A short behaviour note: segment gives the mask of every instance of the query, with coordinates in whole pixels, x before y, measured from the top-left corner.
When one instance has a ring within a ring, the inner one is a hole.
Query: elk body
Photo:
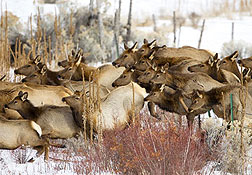
[[[1,98],[0,102],[0,106],[1,110],[3,109],[3,105],[8,103],[18,95],[19,91],[25,91],[29,93],[30,95],[29,99],[35,106],[50,105],[66,106],[62,101],[61,99],[66,96],[72,95],[72,92],[66,88],[60,86],[54,87],[56,86],[47,86],[31,84],[24,84],[16,86],[12,88],[1,90],[0,91]]]
[[[203,90],[207,91],[210,90],[215,87],[220,87],[225,85],[213,79],[208,75],[200,72],[192,74],[186,74],[175,72],[171,73],[168,71],[164,72],[166,73],[160,73],[162,72],[157,73],[153,79],[151,81],[152,83],[157,84],[166,84],[166,85],[175,89],[177,89],[178,88],[183,90],[183,93],[187,94],[191,94],[192,93],[194,89]]]
[[[40,156],[45,150],[45,155],[44,160],[48,160],[49,143],[45,139],[41,138],[42,133],[41,130],[40,126],[33,121],[27,120],[7,120],[3,118],[0,116],[0,146],[1,149],[15,149],[23,145],[28,146],[30,146],[37,150],[37,156]]]
[[[73,118],[71,109],[67,106],[66,107],[54,106],[47,106],[47,105],[40,107],[36,107],[26,98],[28,98],[28,94],[27,92],[23,93],[21,90],[18,95],[9,103],[5,105],[5,108],[7,108],[15,110],[25,119],[27,119],[35,121],[41,127],[43,135],[45,135],[49,137],[50,138],[69,138],[74,136],[78,134],[80,128],[77,126]]]
[[[231,120],[231,109],[230,94],[233,94],[232,102],[233,104],[233,114],[234,120],[240,120],[242,117],[242,98],[241,100],[242,94],[242,88],[244,88],[245,87],[230,85],[226,85],[228,86],[218,87],[220,88],[215,88],[209,91],[197,91],[197,96],[194,96],[192,105],[189,107],[189,111],[193,111],[201,108],[202,109],[206,109],[208,110],[213,109],[217,116],[226,120],[229,121]],[[251,116],[246,114],[251,114],[252,110],[251,109],[252,97],[248,94],[246,97],[246,102],[245,100],[246,105],[245,112],[246,110],[245,117],[246,118],[251,120],[252,118]],[[224,112],[225,112],[225,116],[224,117]],[[245,93],[245,88],[244,91]],[[225,111],[224,110],[225,107]]]
[[[101,99],[100,108],[101,110],[98,109],[86,117],[88,124],[93,126],[95,132],[97,132],[99,128],[99,118],[101,121],[101,130],[123,129],[132,122],[132,116],[137,115],[142,108],[144,104],[144,97],[146,93],[145,90],[135,83],[131,83],[125,86],[119,87],[112,91],[105,97]],[[67,97],[63,99],[78,115],[76,120],[79,121],[82,119],[81,112],[77,112],[75,111],[80,111],[80,100],[78,104],[73,98],[67,98]],[[133,86],[134,88],[134,101],[133,98]]]

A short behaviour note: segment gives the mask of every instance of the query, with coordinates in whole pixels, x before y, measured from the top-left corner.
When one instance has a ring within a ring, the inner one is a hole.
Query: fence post
[[[233,41],[234,37],[234,22],[232,22],[232,28],[231,37],[231,41]]]
[[[174,47],[176,47],[176,13],[177,12],[173,11],[173,29],[174,35],[174,39],[173,44],[174,42]]]
[[[202,26],[199,40],[198,44],[198,48],[200,48],[202,37],[204,29],[205,24],[205,20],[204,18]]]

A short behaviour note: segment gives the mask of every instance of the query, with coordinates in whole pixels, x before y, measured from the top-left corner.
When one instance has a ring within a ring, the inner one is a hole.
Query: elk
[[[213,78],[214,79],[218,81],[224,83],[222,82],[235,83],[240,82],[240,79],[233,73],[224,69],[220,69],[220,61],[218,58],[218,54],[216,54],[213,58],[209,58],[209,60],[204,63],[199,64],[188,67],[188,70],[191,72],[202,72],[207,74]]]
[[[119,78],[115,80],[112,84],[113,87],[122,86],[128,85],[129,83],[133,81],[133,82],[137,82],[141,87],[145,88],[147,92],[149,92],[154,88],[153,86],[148,83],[150,82],[145,83],[141,82],[138,81],[138,78],[142,76],[143,72],[129,68],[130,69],[126,69]],[[155,104],[151,102],[148,102],[148,108],[152,116],[158,119],[160,119],[160,118],[156,112],[155,109]]]
[[[173,72],[165,71],[164,73],[160,72],[158,72],[155,76],[150,82],[156,84],[164,84],[174,89],[182,89],[184,94],[190,94],[192,93],[194,89],[204,90],[207,91],[215,87],[220,87],[225,85],[213,79],[208,75],[204,73],[199,72],[195,73],[187,74],[177,72]]]
[[[241,74],[239,70],[236,62],[236,58],[238,57],[238,51],[235,51],[234,53],[228,56],[223,58],[220,62],[219,64],[219,68],[222,69],[229,71],[233,73],[241,80]]]
[[[58,79],[58,73],[59,75],[60,71],[52,71],[48,69],[46,65],[42,65],[44,66],[39,70],[26,77],[22,79],[22,82],[29,82],[37,84],[46,85],[55,85],[53,86],[61,85],[62,83],[60,79]]]
[[[246,68],[249,69],[251,69],[252,67],[252,57],[248,57],[248,58],[241,59],[237,61],[239,65],[241,65]]]
[[[49,138],[64,138],[62,139],[69,138],[75,136],[79,133],[80,129],[76,124],[73,118],[71,109],[67,106],[55,106],[51,105],[49,106],[47,105],[39,107],[35,107],[28,98],[28,94],[29,93],[20,91],[18,94],[12,101],[5,105],[5,108],[16,110],[24,119],[28,119],[36,122],[41,127],[43,135],[45,135]]]
[[[41,63],[41,58],[39,55],[37,56],[33,59],[32,59],[25,65],[19,68],[14,70],[14,72],[15,74],[28,76],[32,74],[34,72],[40,70],[43,66],[44,64]]]
[[[127,68],[129,69],[125,69],[123,72],[112,84],[113,87],[122,86],[129,84],[131,81],[136,82],[137,82],[137,79],[143,72],[136,70],[135,70],[131,68]]]
[[[192,100],[193,102],[189,108],[189,111],[192,112],[195,110],[200,109],[204,109],[208,110],[213,109],[217,116],[226,120],[229,121],[231,120],[231,111],[230,98],[230,94],[234,94],[232,99],[233,103],[233,114],[234,120],[238,120],[241,119],[242,113],[242,104],[241,93],[245,92],[245,88],[244,90],[241,89],[245,87],[234,85],[228,85],[221,87],[211,89],[213,90],[205,91],[197,91],[194,93],[198,94],[194,96]],[[249,114],[252,112],[250,104],[252,103],[252,99],[249,93],[246,97],[246,107],[245,109],[246,113],[245,118],[250,119],[252,119],[252,118]],[[225,112],[225,116],[224,117],[224,112]],[[224,110],[223,108],[225,108],[225,111]]]
[[[1,139],[0,148],[3,149],[10,149],[12,150],[17,148],[23,145],[33,147],[33,149],[37,150],[37,156],[39,156],[43,154],[45,151],[44,160],[48,160],[49,145],[48,141],[44,138],[41,138],[42,134],[42,132],[40,126],[33,121],[27,120],[8,120],[0,116],[0,141]],[[29,162],[33,162],[33,159],[30,159]]]
[[[136,42],[130,49],[125,43],[124,46],[125,50],[120,56],[120,57],[113,62],[112,63],[113,66],[118,67],[122,66],[128,68],[129,68],[132,66],[142,57],[149,54],[152,50],[158,50],[159,48],[166,47],[164,46],[160,47],[156,46],[156,40],[151,41],[153,42],[148,43],[148,42],[145,38],[144,40],[144,44],[140,47],[142,48],[137,49],[137,47],[138,43]]]
[[[124,67],[128,68],[135,64],[135,63],[139,58],[140,57],[137,52],[137,47],[138,43],[136,42],[130,49],[124,42],[124,49],[125,49],[123,53],[119,56],[119,58],[112,62],[112,65],[116,67]]]
[[[72,95],[71,91],[63,87],[58,86],[58,87],[49,86],[45,86],[29,84],[22,84],[24,85],[15,86],[12,88],[1,90],[0,91],[0,96],[2,97],[0,101],[0,111],[3,112],[4,110],[4,104],[8,103],[12,100],[18,95],[19,91],[25,91],[29,92],[30,96],[29,99],[35,106],[39,106],[47,104],[47,105],[51,105],[66,106],[61,100],[63,97],[67,96]],[[14,115],[18,118],[19,114],[18,116]]]
[[[152,61],[152,63],[154,63],[157,65],[163,65],[169,62],[170,66],[175,65],[182,61],[189,59],[192,59],[197,61],[204,62],[208,60],[210,58],[208,57],[214,56],[209,51],[202,49],[197,49],[192,47],[186,46],[179,48],[164,47],[159,49],[155,52],[154,57]]]
[[[200,114],[202,111],[202,109],[199,109],[193,112],[194,113],[189,113],[187,106],[190,106],[192,102],[191,101],[190,99],[183,95],[181,90],[175,90],[168,88],[168,92],[167,90],[165,91],[159,90],[151,92],[145,99],[145,101],[153,102],[153,103],[157,104],[160,108],[169,112],[174,112],[180,115],[186,115],[188,122],[188,126],[191,127],[194,119],[196,115]],[[203,110],[206,112],[208,111]]]
[[[77,58],[75,57],[79,54],[77,53],[82,51],[80,50],[77,52],[73,50],[72,49],[71,54],[69,54],[67,58],[68,58],[68,59],[58,62],[58,66],[65,68],[73,62],[74,62],[74,58]],[[81,63],[85,63],[85,61],[86,61],[84,56],[82,54]]]
[[[101,130],[104,130],[123,129],[132,122],[132,118],[137,115],[142,108],[144,104],[144,97],[146,94],[145,90],[135,83],[131,83],[127,85],[119,87],[110,92],[107,96],[102,99],[101,98],[100,109],[95,109],[95,111],[86,117],[88,123],[93,126],[95,132],[97,132],[99,128],[99,120],[101,120]],[[80,118],[76,121],[82,121],[82,115],[80,104],[82,103],[75,103],[77,102],[67,97],[63,99],[74,111],[79,111],[76,117]],[[134,88],[134,101],[133,98],[133,86]]]

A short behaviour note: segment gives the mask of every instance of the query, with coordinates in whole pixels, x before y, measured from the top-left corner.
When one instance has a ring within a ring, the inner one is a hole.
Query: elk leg
[[[192,130],[194,118],[195,116],[190,115],[186,115],[187,121],[188,123],[188,127],[191,131]]]
[[[36,157],[38,157],[43,153],[45,149],[44,150],[44,146],[35,146],[37,147],[33,147],[33,149],[37,150]],[[35,161],[34,157],[30,159],[29,158],[28,162],[34,162]]]
[[[189,113],[189,112],[188,108],[183,99],[184,98],[180,96],[179,98],[179,102],[180,102],[187,113]]]
[[[201,124],[200,115],[198,115],[198,124],[200,130],[201,128]]]
[[[152,102],[148,102],[148,108],[151,115],[152,116],[158,119],[158,120],[162,120],[161,119],[160,115],[159,117],[155,110],[155,104]]]

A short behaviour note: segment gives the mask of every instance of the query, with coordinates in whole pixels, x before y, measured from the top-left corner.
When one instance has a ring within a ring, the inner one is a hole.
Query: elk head
[[[137,57],[139,57],[137,53],[137,47],[138,43],[136,42],[130,49],[124,42],[124,49],[125,49],[123,53],[120,55],[118,59],[117,59],[113,62],[112,63],[113,66],[118,67],[123,67],[123,66],[127,68],[129,68],[136,63],[136,62],[139,58]]]
[[[32,59],[25,65],[19,68],[14,70],[15,75],[16,74],[28,76],[34,72],[40,69],[42,69],[40,68],[44,65],[41,62],[41,58],[39,55],[37,56],[33,59]]]

